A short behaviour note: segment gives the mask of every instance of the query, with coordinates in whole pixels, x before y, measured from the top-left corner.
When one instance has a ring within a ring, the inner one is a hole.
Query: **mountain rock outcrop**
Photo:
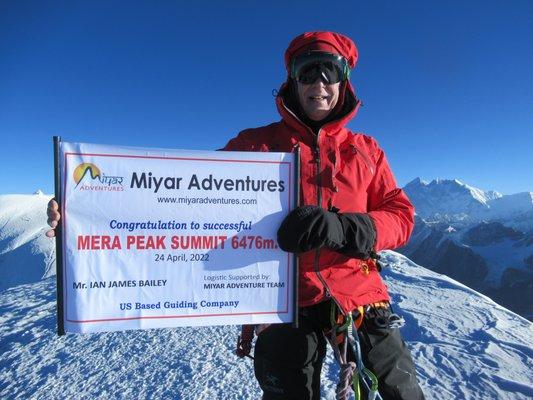
[[[531,191],[514,195],[503,195],[493,191],[487,192],[462,183],[457,180],[434,180],[430,184],[417,178],[403,188],[415,206],[416,214],[414,231],[409,243],[398,251],[416,262],[451,277],[491,297],[503,305],[533,321],[533,311],[529,304],[533,304],[531,299],[533,283],[533,207]]]

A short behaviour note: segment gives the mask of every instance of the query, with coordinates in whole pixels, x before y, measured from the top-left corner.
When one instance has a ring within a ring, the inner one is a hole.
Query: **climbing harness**
[[[353,313],[343,314],[334,301],[331,301],[330,318],[331,329],[323,331],[332,348],[336,359],[340,366],[340,377],[336,389],[336,400],[347,400],[353,391],[356,400],[362,400],[362,386],[368,394],[364,400],[383,400],[378,390],[378,380],[375,374],[364,366],[358,332],[366,315],[372,310],[389,308],[392,312],[387,316],[376,314],[372,320],[381,328],[397,329],[404,325],[404,319],[393,312],[392,308],[388,302],[380,302],[358,307]],[[241,358],[247,357],[253,359],[254,357],[250,355],[254,334],[258,334],[270,325],[243,325],[237,343],[236,355]],[[348,361],[348,354],[349,348],[355,357],[354,361]]]
[[[365,387],[367,394],[367,400],[383,400],[378,391],[378,379],[374,373],[364,366],[362,359],[361,348],[357,331],[363,321],[365,310],[362,306],[357,308],[357,318],[354,320],[351,312],[345,315],[341,313],[335,303],[332,302],[330,318],[332,329],[325,333],[333,349],[335,357],[340,366],[340,378],[336,390],[336,400],[347,400],[350,393],[353,391],[356,400],[361,400],[361,384]],[[350,346],[355,356],[355,361],[348,361],[348,346]]]

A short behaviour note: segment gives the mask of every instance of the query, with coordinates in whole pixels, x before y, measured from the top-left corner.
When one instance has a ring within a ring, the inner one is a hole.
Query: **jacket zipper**
[[[321,168],[320,151],[319,139],[322,128],[318,130],[316,137],[316,143],[314,151],[315,160],[316,164],[317,188],[317,206],[321,207],[322,196],[321,193],[321,183],[320,172]],[[315,251],[314,268],[315,272],[320,281],[323,285],[325,290],[325,296],[328,298],[332,298],[332,296],[329,287],[324,279],[321,274],[319,268],[320,248]]]
[[[327,283],[323,277],[320,272],[319,266],[320,252],[320,248],[315,251],[314,268],[315,272],[321,283],[323,284],[325,292],[325,297],[332,300],[336,305],[339,310],[345,315],[346,313],[337,300],[331,293],[330,289]],[[320,148],[319,141],[320,133],[322,129],[319,129],[316,138],[315,154],[317,173],[317,203],[318,207],[321,207],[322,197],[321,188],[320,169],[321,165],[320,154]]]
[[[325,293],[325,297],[334,301],[338,308],[343,314],[347,314],[335,298],[331,294],[329,287],[325,280],[322,276],[320,272],[319,267],[320,249],[317,249],[315,253],[314,265],[314,269],[317,276],[324,287]],[[321,168],[319,139],[322,128],[320,128],[316,135],[316,140],[315,149],[314,149],[317,173],[317,203],[318,207],[321,207],[322,196],[321,191],[320,166]],[[291,110],[287,108],[281,99],[283,106],[292,116],[312,133],[315,133],[303,123]]]

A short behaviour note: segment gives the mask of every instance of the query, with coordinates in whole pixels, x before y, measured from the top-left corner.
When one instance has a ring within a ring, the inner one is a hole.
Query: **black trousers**
[[[263,400],[320,400],[320,375],[326,352],[326,340],[322,331],[331,327],[330,320],[331,302],[327,301],[314,306],[300,309],[299,328],[295,329],[290,324],[274,324],[259,334],[255,347],[254,358],[254,368],[256,377],[263,392]],[[417,382],[415,368],[410,353],[402,339],[399,330],[387,328],[386,323],[391,313],[390,309],[380,308],[368,311],[358,332],[365,366],[377,375],[379,382],[379,391],[384,400],[422,400],[424,396]],[[348,354],[353,361],[354,354]]]

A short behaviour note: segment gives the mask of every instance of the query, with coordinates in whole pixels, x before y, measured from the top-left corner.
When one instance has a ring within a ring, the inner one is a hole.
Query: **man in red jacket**
[[[309,32],[296,37],[285,52],[285,61],[288,77],[280,89],[275,102],[283,120],[267,126],[243,131],[226,145],[223,150],[292,152],[297,145],[301,155],[301,204],[285,218],[278,230],[278,241],[281,249],[299,254],[300,268],[299,295],[299,328],[287,324],[271,325],[259,333],[255,349],[254,372],[264,393],[263,399],[320,399],[320,373],[326,350],[324,333],[332,329],[331,310],[335,311],[335,319],[353,312],[363,318],[358,330],[363,361],[378,377],[380,394],[385,399],[424,399],[410,354],[392,320],[395,315],[390,311],[388,291],[380,276],[376,252],[401,246],[407,242],[414,224],[414,209],[408,198],[397,186],[384,154],[374,139],[368,136],[351,132],[344,126],[355,116],[360,104],[349,81],[349,75],[358,58],[357,48],[350,38],[332,32]],[[347,358],[355,358],[353,352]]]
[[[425,398],[416,380],[414,364],[393,320],[395,315],[390,311],[388,291],[380,276],[376,252],[401,246],[407,242],[414,224],[412,204],[396,183],[383,152],[372,137],[351,132],[344,126],[355,116],[360,104],[349,81],[349,75],[358,58],[356,46],[349,38],[333,32],[311,32],[295,37],[284,55],[288,76],[275,101],[283,120],[267,126],[243,131],[226,145],[223,150],[292,152],[297,145],[301,154],[301,205],[288,215],[278,230],[278,241],[281,249],[299,254],[300,266],[299,297],[299,328],[286,324],[274,324],[261,331],[256,342],[254,366],[256,377],[264,393],[263,400],[316,400],[320,398],[320,374],[326,351],[325,332],[331,331],[335,325],[332,320],[341,321],[352,312],[359,317],[358,335],[364,364],[377,375],[382,399],[403,399],[416,400]],[[51,200],[48,211],[49,223],[55,229],[60,217],[56,202]],[[353,361],[357,353],[347,352],[348,361]],[[53,237],[55,231],[49,230],[46,236]]]

